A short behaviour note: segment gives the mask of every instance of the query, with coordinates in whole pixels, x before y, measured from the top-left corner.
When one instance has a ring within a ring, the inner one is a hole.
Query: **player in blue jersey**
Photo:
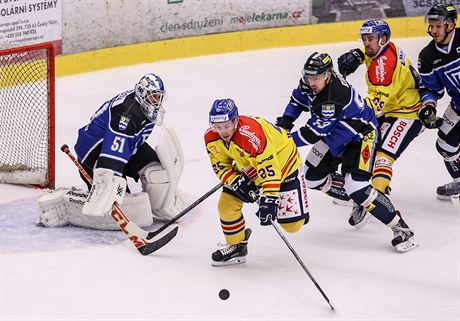
[[[165,129],[155,150],[146,142],[155,126],[162,125],[164,113],[163,104],[166,94],[163,82],[157,75],[149,73],[142,77],[133,90],[122,92],[103,104],[91,118],[88,124],[79,129],[75,150],[79,162],[93,179],[93,186],[87,182],[90,193],[86,199],[84,191],[67,191],[64,196],[65,219],[71,211],[70,223],[97,228],[106,228],[113,221],[103,219],[92,227],[93,217],[107,217],[114,202],[122,204],[125,198],[125,192],[127,188],[126,177],[132,177],[136,182],[141,178],[143,193],[136,194],[137,202],[131,198],[127,211],[137,214],[144,213],[141,226],[152,224],[152,216],[159,219],[171,219],[184,207],[176,189],[183,167],[183,160],[181,147],[172,129]],[[40,218],[44,226],[51,226],[57,221],[59,226],[67,222],[51,215],[51,219],[46,217]],[[70,203],[84,205],[81,209],[68,208]],[[81,223],[81,216],[91,218]],[[52,203],[60,197],[56,196]],[[41,205],[41,209],[49,207]]]
[[[438,138],[436,144],[436,148],[444,160],[445,165],[453,181],[437,188],[437,198],[443,200],[451,200],[459,205],[460,185],[460,79],[458,70],[460,69],[460,29],[456,28],[457,14],[456,8],[450,4],[437,4],[430,9],[426,17],[428,24],[428,32],[434,39],[419,53],[419,70],[422,80],[420,92],[423,105],[418,114],[420,119],[427,128],[438,128]],[[445,91],[452,99],[446,109],[442,118],[436,116],[436,110],[437,100],[443,96]]]
[[[378,124],[374,111],[368,106],[357,92],[339,75],[334,72],[332,59],[328,54],[314,52],[307,60],[302,71],[302,76],[298,87],[293,90],[290,101],[285,109],[283,116],[277,119],[277,125],[290,131],[294,127],[293,122],[299,117],[302,112],[310,112],[310,117],[305,125],[291,134],[297,146],[313,145],[305,160],[307,169],[305,174],[309,188],[320,190],[333,197],[344,199],[350,198],[355,202],[365,207],[373,216],[392,229],[394,233],[392,244],[397,251],[405,252],[417,246],[413,232],[407,225],[386,195],[372,187],[369,181],[371,177],[377,140],[377,132]],[[336,172],[340,163],[342,175]]]

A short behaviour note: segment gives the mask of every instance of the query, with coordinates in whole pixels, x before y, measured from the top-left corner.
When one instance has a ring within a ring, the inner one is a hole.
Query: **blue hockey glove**
[[[272,225],[271,224],[270,219],[274,221],[276,221],[279,203],[279,198],[276,196],[261,196],[259,200],[259,209],[257,213],[256,214],[260,220],[262,226]]]
[[[276,119],[276,126],[278,126],[285,129],[288,132],[290,132],[294,126],[293,122],[295,121],[290,117],[286,116],[281,116]]]
[[[345,77],[351,74],[356,71],[359,66],[363,63],[365,56],[364,58],[364,53],[359,49],[353,49],[338,57],[337,61],[340,74],[344,77]]]
[[[259,187],[244,173],[242,173],[233,180],[230,184],[232,191],[244,202],[249,203],[253,203],[259,196]]]
[[[443,123],[443,119],[439,117],[436,117],[436,110],[434,102],[430,101],[429,100],[418,112],[418,116],[420,120],[424,125],[427,128],[432,129],[439,128],[442,124]]]

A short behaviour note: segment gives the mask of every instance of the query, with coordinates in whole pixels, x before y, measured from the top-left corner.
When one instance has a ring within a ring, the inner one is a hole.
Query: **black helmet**
[[[457,17],[457,12],[455,7],[451,4],[437,4],[431,8],[426,16],[426,21],[433,20],[438,20],[443,19],[447,22],[451,22],[456,23]]]
[[[322,53],[314,52],[306,61],[302,72],[303,76],[318,75],[322,74],[329,70],[333,70],[333,61],[331,57],[326,53]]]

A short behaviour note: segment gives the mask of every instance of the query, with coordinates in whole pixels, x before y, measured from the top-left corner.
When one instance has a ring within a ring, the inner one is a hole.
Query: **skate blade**
[[[367,213],[366,213],[365,217],[358,223],[352,226],[357,230],[361,229],[368,224],[371,216],[371,214]]]
[[[438,200],[445,201],[449,201],[451,200],[451,196],[441,195],[437,194],[436,197]]]
[[[460,194],[455,194],[457,195],[452,195],[450,198],[452,203],[455,208],[460,208]]]
[[[333,204],[342,206],[353,207],[353,202],[352,200],[344,201],[346,200],[341,200],[333,198],[332,201]]]
[[[246,258],[244,257],[236,257],[224,262],[214,261],[211,262],[211,265],[214,266],[218,267],[219,266],[226,266],[233,265],[242,264],[246,262]]]
[[[406,252],[415,248],[419,246],[419,245],[412,236],[411,238],[410,238],[406,241],[396,245],[395,247],[396,251],[401,252]]]

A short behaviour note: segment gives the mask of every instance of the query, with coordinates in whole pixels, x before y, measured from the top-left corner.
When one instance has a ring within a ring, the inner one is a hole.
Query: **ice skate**
[[[401,217],[397,224],[391,228],[394,233],[394,237],[391,243],[395,249],[399,252],[406,252],[418,246],[418,244],[414,238],[414,233],[407,225]],[[398,217],[400,212],[397,212]]]
[[[352,212],[348,221],[350,225],[356,228],[356,229],[360,229],[365,226],[370,218],[370,215],[365,208],[361,205],[354,203]]]
[[[245,256],[246,256],[248,252],[247,247],[247,243],[252,231],[248,228],[244,230],[245,236],[244,240],[238,244],[231,245],[227,244],[218,250],[212,253],[212,266],[223,266],[230,265],[241,264],[246,262]]]
[[[460,194],[460,182],[451,182],[444,185],[437,187],[437,199],[442,200],[451,200],[452,196],[454,196]]]

